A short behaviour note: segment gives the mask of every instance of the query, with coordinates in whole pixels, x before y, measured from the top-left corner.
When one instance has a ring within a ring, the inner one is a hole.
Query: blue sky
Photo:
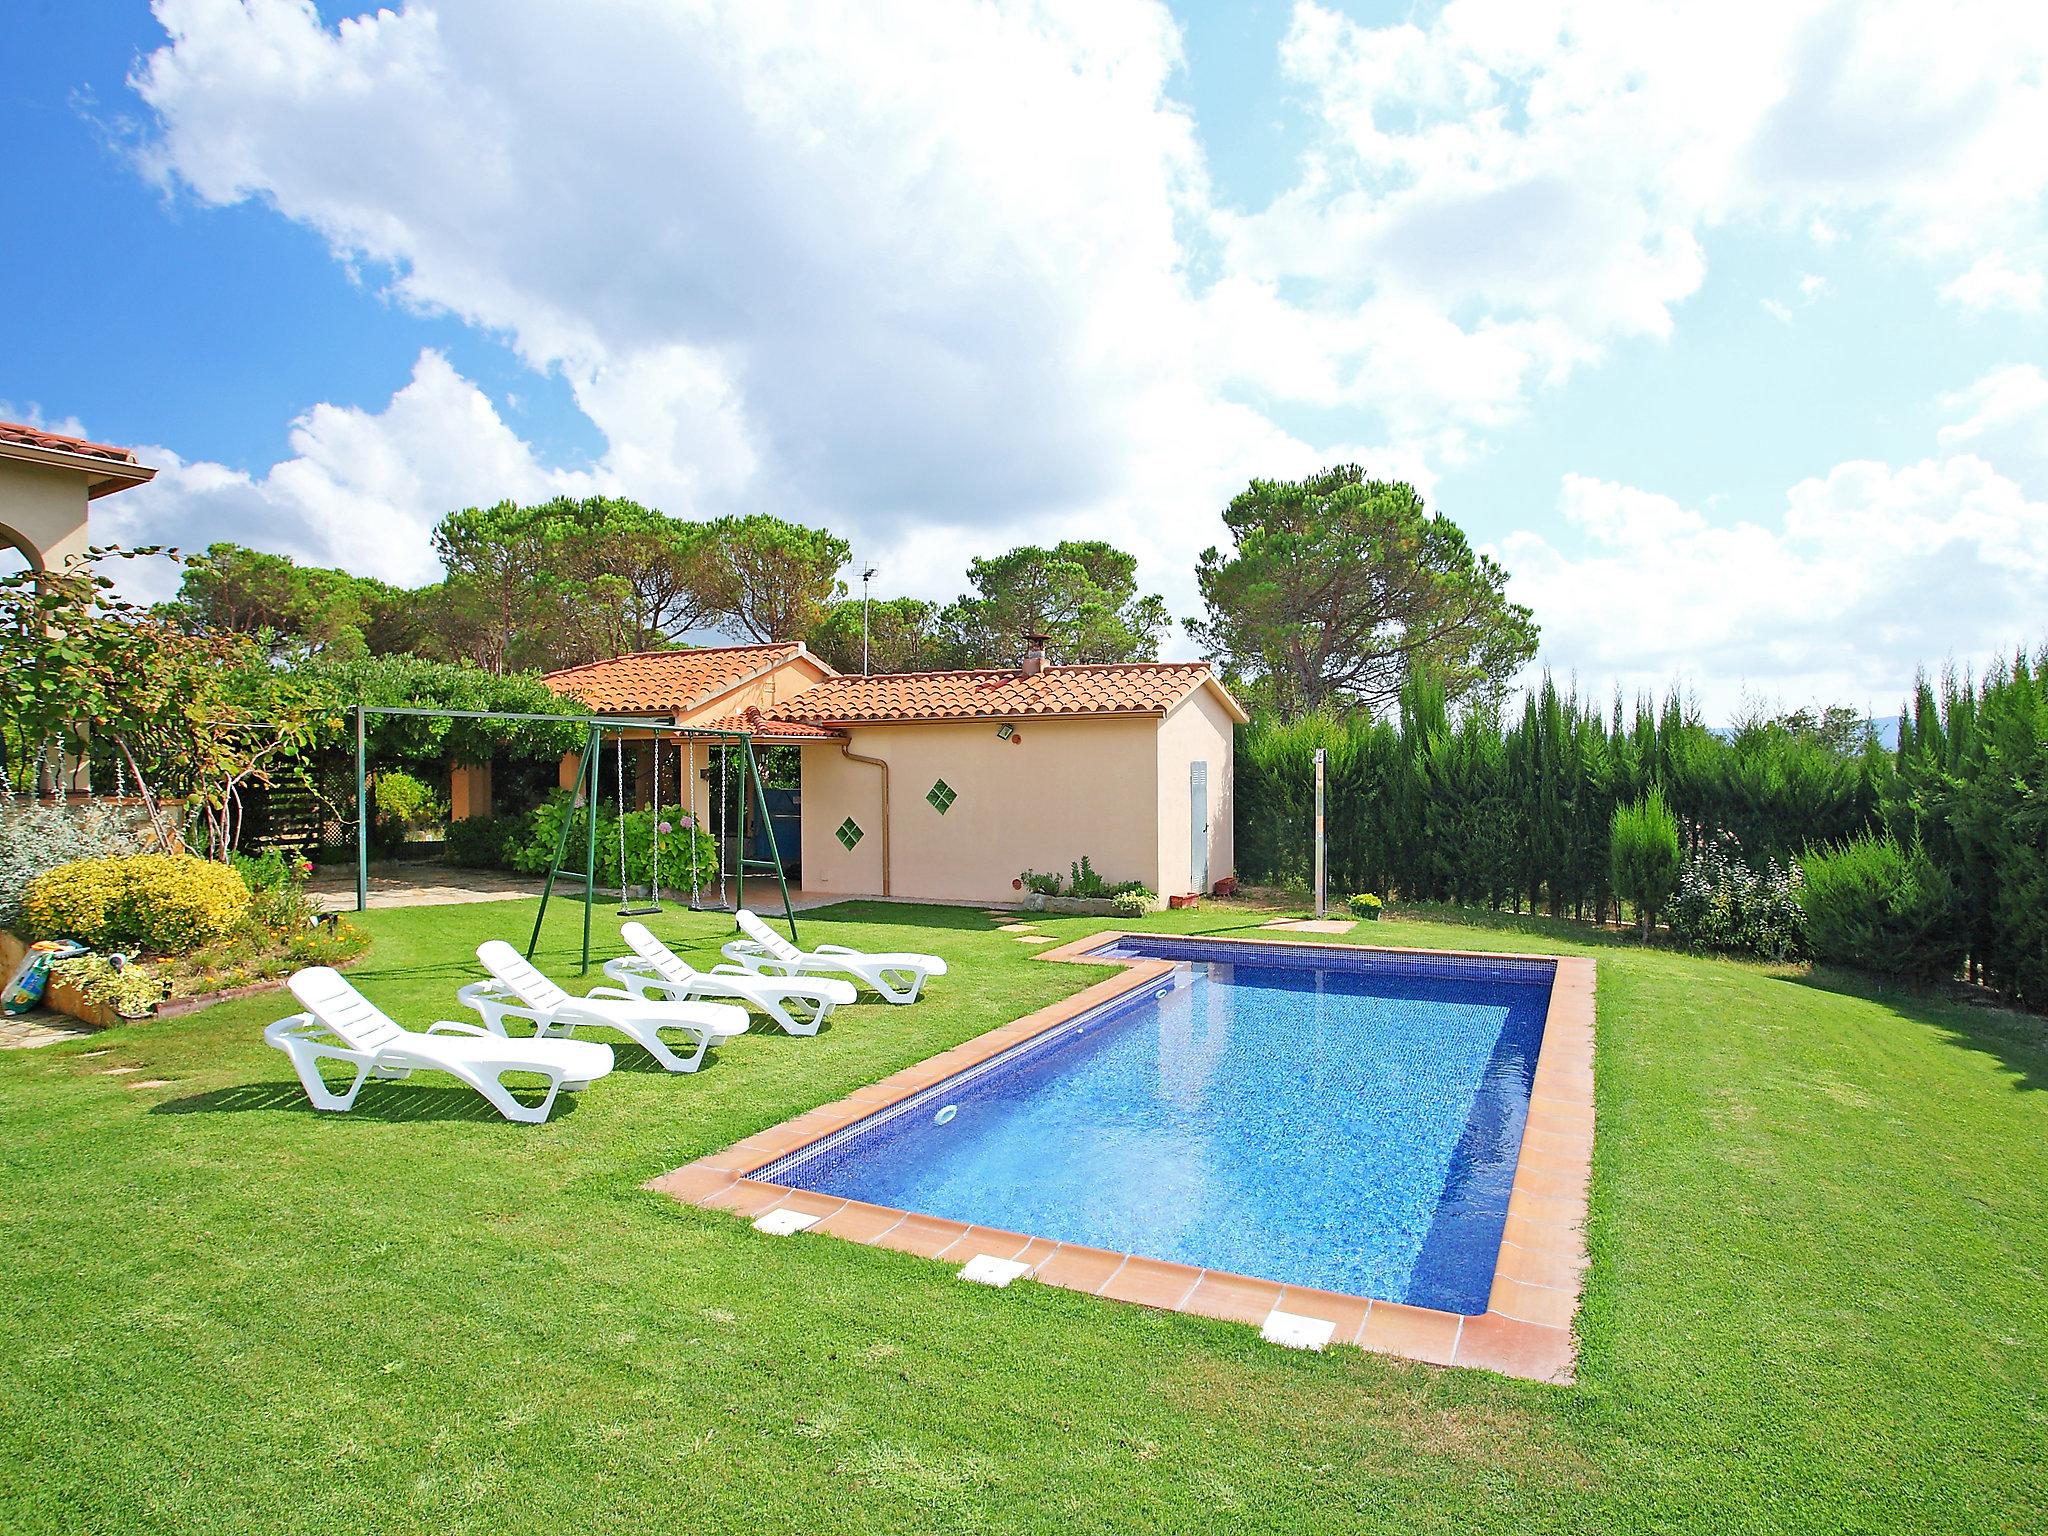
[[[0,240],[0,272],[15,295],[0,382],[5,411],[141,447],[166,469],[152,488],[103,505],[122,538],[237,539],[406,581],[429,574],[425,532],[452,505],[570,489],[628,493],[684,517],[763,507],[834,525],[901,590],[950,596],[969,555],[1078,532],[1119,538],[1179,613],[1193,612],[1191,562],[1243,480],[1346,458],[1413,479],[1504,563],[1545,629],[1545,662],[1603,689],[1683,683],[1723,715],[1747,697],[1889,706],[1917,663],[1970,662],[2048,633],[2048,382],[2043,376],[2048,25],[2021,7],[1805,4],[1684,7],[1652,26],[1622,0],[1394,6],[1075,3],[822,9],[787,36],[761,6],[587,7],[577,28],[540,0],[443,0],[360,25],[350,4],[21,0],[0,53],[0,126],[43,192]]]

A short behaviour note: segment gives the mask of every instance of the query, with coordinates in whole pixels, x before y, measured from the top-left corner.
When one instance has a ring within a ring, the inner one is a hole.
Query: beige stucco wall
[[[1161,877],[1158,718],[1016,722],[1020,742],[1002,740],[994,721],[857,727],[849,731],[851,751],[889,762],[891,895],[941,900],[1012,901],[1017,895],[1010,882],[1025,868],[1065,873],[1084,853],[1107,881],[1142,880],[1157,889]],[[846,760],[835,745],[818,744],[802,749],[803,886],[809,890],[875,894],[881,891],[881,808],[878,769]],[[835,830],[850,813],[866,835],[850,855],[838,843]],[[927,792],[942,777],[959,796],[943,816],[927,802]],[[1185,772],[1183,762],[1182,879],[1186,865]]]
[[[805,653],[795,656],[777,666],[769,673],[716,696],[688,711],[679,713],[676,724],[690,725],[739,714],[749,707],[766,710],[813,686],[828,674],[826,668],[814,658]]]
[[[457,762],[450,764],[450,821],[487,817],[492,814],[492,768],[490,764],[465,764]]]
[[[87,478],[76,472],[0,459],[0,542],[16,546],[38,566],[54,570],[74,554],[83,554],[89,545]]]
[[[1158,728],[1158,819],[1159,881],[1153,888],[1162,896],[1203,893],[1233,871],[1233,718],[1211,689],[1202,686],[1169,712]],[[1190,873],[1193,861],[1191,765],[1198,760],[1206,763],[1208,873],[1201,891]]]

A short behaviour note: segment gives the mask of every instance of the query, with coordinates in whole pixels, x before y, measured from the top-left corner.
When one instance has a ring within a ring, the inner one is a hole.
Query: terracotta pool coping
[[[1569,1384],[1576,1364],[1572,1327],[1588,1262],[1584,1235],[1594,1129],[1594,961],[1588,958],[1516,953],[1452,951],[1198,935],[1188,941],[1263,950],[1331,949],[1487,960],[1534,959],[1555,965],[1545,1029],[1487,1311],[1472,1316],[1310,1289],[937,1218],[758,1180],[750,1175],[792,1152],[1172,972],[1176,962],[1151,958],[1107,959],[1095,952],[1123,938],[1183,938],[1111,929],[1034,954],[1035,961],[1118,966],[1119,974],[653,1180],[646,1186],[685,1202],[754,1219],[771,1210],[789,1210],[819,1218],[813,1228],[848,1240],[961,1264],[981,1254],[1024,1263],[1038,1282],[1154,1307],[1260,1326],[1274,1311],[1330,1322],[1333,1342],[1441,1365],[1474,1366],[1521,1378]]]

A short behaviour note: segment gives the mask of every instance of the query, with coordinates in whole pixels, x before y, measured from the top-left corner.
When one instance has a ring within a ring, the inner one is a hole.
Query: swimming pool
[[[1089,957],[1174,961],[1155,982],[1047,1030],[756,1168],[753,1179],[885,1207],[1253,1278],[1470,1315],[1486,1312],[1552,992],[1555,964],[1541,959],[1409,955],[1309,945],[1230,945],[1149,937],[1123,937]]]

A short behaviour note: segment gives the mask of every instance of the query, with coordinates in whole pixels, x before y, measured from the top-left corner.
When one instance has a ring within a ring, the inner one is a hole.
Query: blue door
[[[1207,762],[1198,760],[1191,763],[1190,772],[1191,816],[1191,889],[1196,894],[1205,894],[1209,887],[1209,820],[1207,786]]]

